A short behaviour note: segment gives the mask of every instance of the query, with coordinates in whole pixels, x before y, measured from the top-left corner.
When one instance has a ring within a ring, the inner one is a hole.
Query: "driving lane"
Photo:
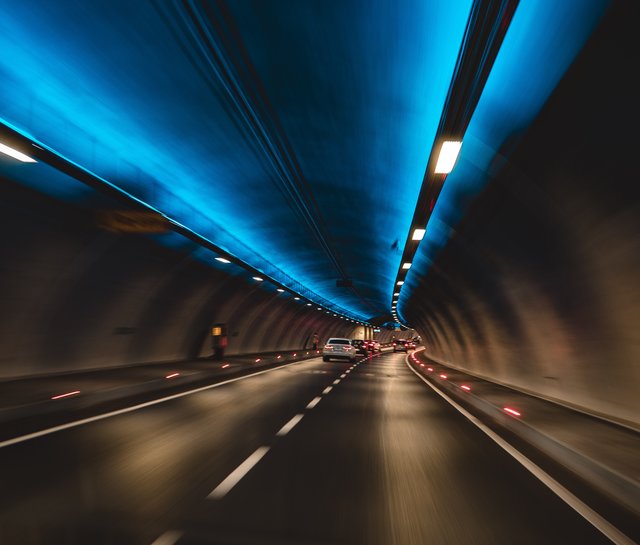
[[[0,543],[5,544],[185,544],[408,544],[609,543],[603,536],[431,390],[406,368],[404,354],[388,354],[354,365],[338,362],[306,361],[131,412],[0,449],[1,506]]]

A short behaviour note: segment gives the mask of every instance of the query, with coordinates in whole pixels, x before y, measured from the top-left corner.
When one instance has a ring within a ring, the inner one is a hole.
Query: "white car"
[[[350,339],[344,338],[330,338],[325,345],[322,353],[323,361],[328,362],[331,358],[340,359],[346,359],[352,362],[356,361],[356,348],[351,343]]]

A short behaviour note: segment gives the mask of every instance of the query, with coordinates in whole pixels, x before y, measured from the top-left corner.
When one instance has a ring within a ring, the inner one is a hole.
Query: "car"
[[[407,341],[403,339],[398,339],[400,340],[394,340],[393,343],[393,352],[400,351],[408,352],[408,341]]]
[[[369,342],[370,351],[380,353],[381,351],[381,345],[378,341],[372,340],[370,341]]]
[[[356,348],[352,345],[350,340],[346,338],[330,338],[323,348],[322,355],[323,361],[328,362],[331,358],[338,359],[346,359],[354,363],[356,359]]]
[[[360,339],[355,339],[351,340],[351,345],[356,349],[356,353],[362,354],[366,356],[370,353],[369,352],[368,342],[364,340]]]

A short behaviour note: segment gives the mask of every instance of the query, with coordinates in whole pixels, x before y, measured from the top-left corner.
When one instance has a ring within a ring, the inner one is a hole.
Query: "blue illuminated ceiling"
[[[396,274],[472,6],[472,0],[416,1],[238,0],[223,2],[25,0],[0,3],[0,36],[1,120],[161,212],[286,285],[292,279],[364,320],[388,315]],[[505,136],[530,122],[577,52],[606,4],[602,1],[541,1],[520,3],[494,72],[477,107],[482,116],[468,131],[482,146],[463,146],[461,164],[475,163],[476,172],[461,168],[459,184],[471,184],[477,192],[485,182],[489,162],[471,157],[471,149],[497,150]],[[43,165],[14,165],[2,159],[2,173],[63,198],[96,206],[91,190]],[[443,193],[444,203],[459,216],[465,208]],[[337,278],[352,278],[354,288],[336,288]],[[416,275],[427,268],[428,256],[410,272]],[[419,252],[433,243],[433,228]],[[405,300],[412,283],[408,278]]]

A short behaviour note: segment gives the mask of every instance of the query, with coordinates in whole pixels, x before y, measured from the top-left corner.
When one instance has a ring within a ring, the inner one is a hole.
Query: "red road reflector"
[[[515,410],[508,407],[503,407],[503,410],[515,416],[521,416],[521,413]]]
[[[472,389],[467,385],[460,385],[461,389],[463,389],[467,391],[469,391]]]
[[[433,372],[433,368],[432,367],[428,367],[427,369],[429,372]]]
[[[226,363],[221,366],[223,369],[226,368],[230,367],[230,364]]]
[[[255,361],[255,363],[257,363],[261,361],[260,357],[259,359],[258,357]]]
[[[180,373],[176,372],[165,376],[166,379],[169,379],[174,378],[180,375]]]
[[[446,374],[440,374],[439,377],[443,379],[447,379],[448,378]]]

